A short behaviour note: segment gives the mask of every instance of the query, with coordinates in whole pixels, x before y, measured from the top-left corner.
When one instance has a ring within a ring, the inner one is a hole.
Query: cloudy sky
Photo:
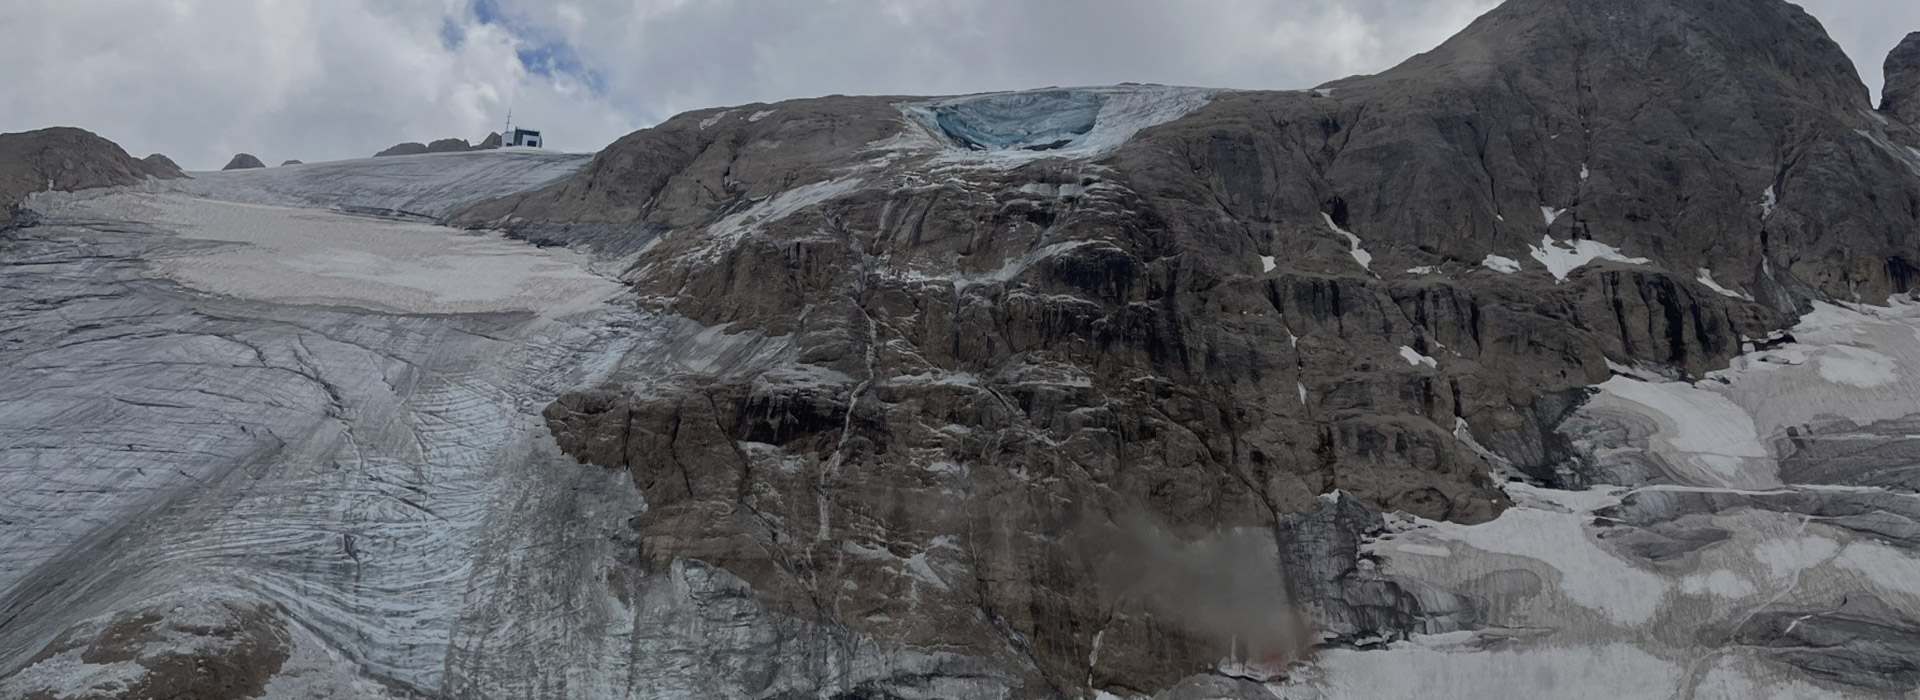
[[[1301,88],[1353,73],[1378,71],[1439,43],[1498,0],[430,0],[0,0],[0,66],[0,132],[76,124],[115,140],[136,155],[165,152],[189,169],[218,168],[234,151],[252,152],[271,164],[294,158],[312,161],[364,156],[399,141],[456,136],[474,140],[501,128],[510,107],[516,124],[545,130],[549,148],[585,152],[686,109],[829,94],[947,94],[1028,87],[1144,82],[1250,88]],[[1804,0],[1854,58],[1870,87],[1878,88],[1881,59],[1907,30],[1920,30],[1920,3],[1915,0]]]

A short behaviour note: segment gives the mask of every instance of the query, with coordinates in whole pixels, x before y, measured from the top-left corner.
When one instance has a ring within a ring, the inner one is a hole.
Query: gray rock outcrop
[[[416,142],[403,142],[375,153],[375,157],[397,156],[404,155],[415,155],[427,152],[427,145]]]
[[[286,166],[295,165],[299,165],[303,164],[303,161],[295,159],[291,159],[284,161],[280,164],[282,167]]]
[[[960,109],[933,102],[933,127],[901,118],[902,98],[830,98],[690,113],[618,140],[578,175],[542,190],[478,205],[454,217],[467,226],[503,226],[528,239],[639,255],[626,278],[650,307],[680,321],[667,354],[702,359],[697,370],[637,369],[600,389],[565,395],[544,413],[558,442],[581,461],[630,471],[650,507],[635,523],[654,568],[695,560],[738,576],[768,610],[912,649],[955,649],[992,667],[1015,698],[1074,688],[1160,689],[1232,656],[1281,667],[1301,648],[1277,625],[1254,639],[1211,622],[1236,610],[1226,595],[1197,606],[1162,606],[1133,579],[1103,576],[1129,548],[1089,546],[1137,521],[1189,543],[1248,528],[1270,530],[1295,613],[1336,642],[1474,626],[1473,600],[1354,572],[1368,518],[1354,513],[1315,527],[1288,526],[1339,490],[1361,514],[1377,508],[1473,524],[1505,508],[1489,459],[1551,483],[1567,451],[1551,427],[1619,362],[1699,378],[1821,297],[1877,300],[1912,287],[1920,246],[1920,222],[1915,134],[1877,121],[1848,59],[1805,12],[1780,0],[1510,0],[1443,45],[1382,74],[1338,80],[1312,92],[1229,92],[1088,162],[1072,150],[1111,117],[1102,99],[1184,99],[1182,92],[1074,93]],[[1046,128],[1000,133],[993,122],[1058,104]],[[984,152],[1001,166],[965,167]]]
[[[473,149],[465,139],[455,138],[447,138],[433,141],[426,146],[426,152],[432,153],[451,152],[463,152]]]
[[[1920,31],[1910,34],[1889,54],[1884,63],[1884,77],[1881,110],[1911,127],[1920,129]]]
[[[238,153],[221,169],[224,171],[244,169],[253,169],[266,167],[264,163],[257,157],[246,153]]]
[[[491,134],[478,145],[471,145],[465,139],[457,138],[438,139],[426,144],[415,142],[403,142],[376,153],[375,157],[406,155],[415,155],[425,153],[463,152],[499,148],[502,142],[501,135],[496,132]]]

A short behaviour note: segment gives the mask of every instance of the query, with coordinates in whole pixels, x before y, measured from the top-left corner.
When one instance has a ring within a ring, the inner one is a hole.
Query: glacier
[[[1144,129],[1176,120],[1206,105],[1220,91],[1215,89],[1136,84],[1114,86],[1020,91],[950,97],[902,104],[901,111],[925,130],[925,138],[912,145],[946,151],[945,158],[962,163],[1017,163],[1042,158],[1090,159],[1110,152]]]
[[[441,211],[478,196],[571,172],[585,158],[509,153],[408,157],[196,176],[193,180],[41,199],[42,223],[0,242],[0,324],[8,328],[0,359],[0,507],[10,531],[0,550],[0,668],[26,670],[0,683],[0,697],[137,682],[140,666],[27,663],[63,630],[128,609],[275,610],[284,617],[300,678],[277,678],[268,697],[366,696],[381,689],[472,689],[532,696],[542,686],[597,696],[594,685],[625,678],[622,602],[595,577],[632,554],[623,523],[644,507],[623,475],[575,468],[548,437],[537,412],[557,392],[601,377],[650,337],[650,317],[607,302],[623,287],[587,271],[582,260],[511,241],[347,210]],[[380,268],[372,260],[414,260],[431,269]],[[386,190],[361,184],[388,181],[397,168],[411,175]]]

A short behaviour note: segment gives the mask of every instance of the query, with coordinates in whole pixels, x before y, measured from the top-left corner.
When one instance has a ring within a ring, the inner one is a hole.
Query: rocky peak
[[[1910,126],[1920,130],[1920,31],[1909,34],[1889,55],[1884,63],[1885,81],[1881,110]]]
[[[136,160],[113,142],[85,130],[69,127],[55,127],[28,132],[0,134],[0,206],[10,209],[24,200],[31,193],[49,189],[64,191],[133,184],[147,177],[174,178],[183,176],[178,167],[160,157],[161,162]]]
[[[244,169],[265,168],[265,164],[257,157],[246,153],[237,153],[222,169],[223,171]]]
[[[163,154],[154,153],[141,160],[148,166],[150,172],[160,178],[184,177],[184,171],[173,161]]]
[[[1812,15],[1785,0],[1508,0],[1435,49],[1412,58],[1383,75],[1353,78],[1333,83],[1352,86],[1380,78],[1398,81],[1429,80],[1448,74],[1460,79],[1498,77],[1560,80],[1559,90],[1607,91],[1634,88],[1656,95],[1688,85],[1689,79],[1714,79],[1716,83],[1687,86],[1701,95],[1762,91],[1781,93],[1812,104],[1844,106],[1866,105],[1868,94],[1849,58]]]

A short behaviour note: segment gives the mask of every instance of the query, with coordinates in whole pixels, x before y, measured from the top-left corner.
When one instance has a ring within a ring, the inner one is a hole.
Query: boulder
[[[303,164],[303,161],[295,159],[291,159],[284,161],[280,164],[282,167],[287,166],[295,165],[299,165]]]

